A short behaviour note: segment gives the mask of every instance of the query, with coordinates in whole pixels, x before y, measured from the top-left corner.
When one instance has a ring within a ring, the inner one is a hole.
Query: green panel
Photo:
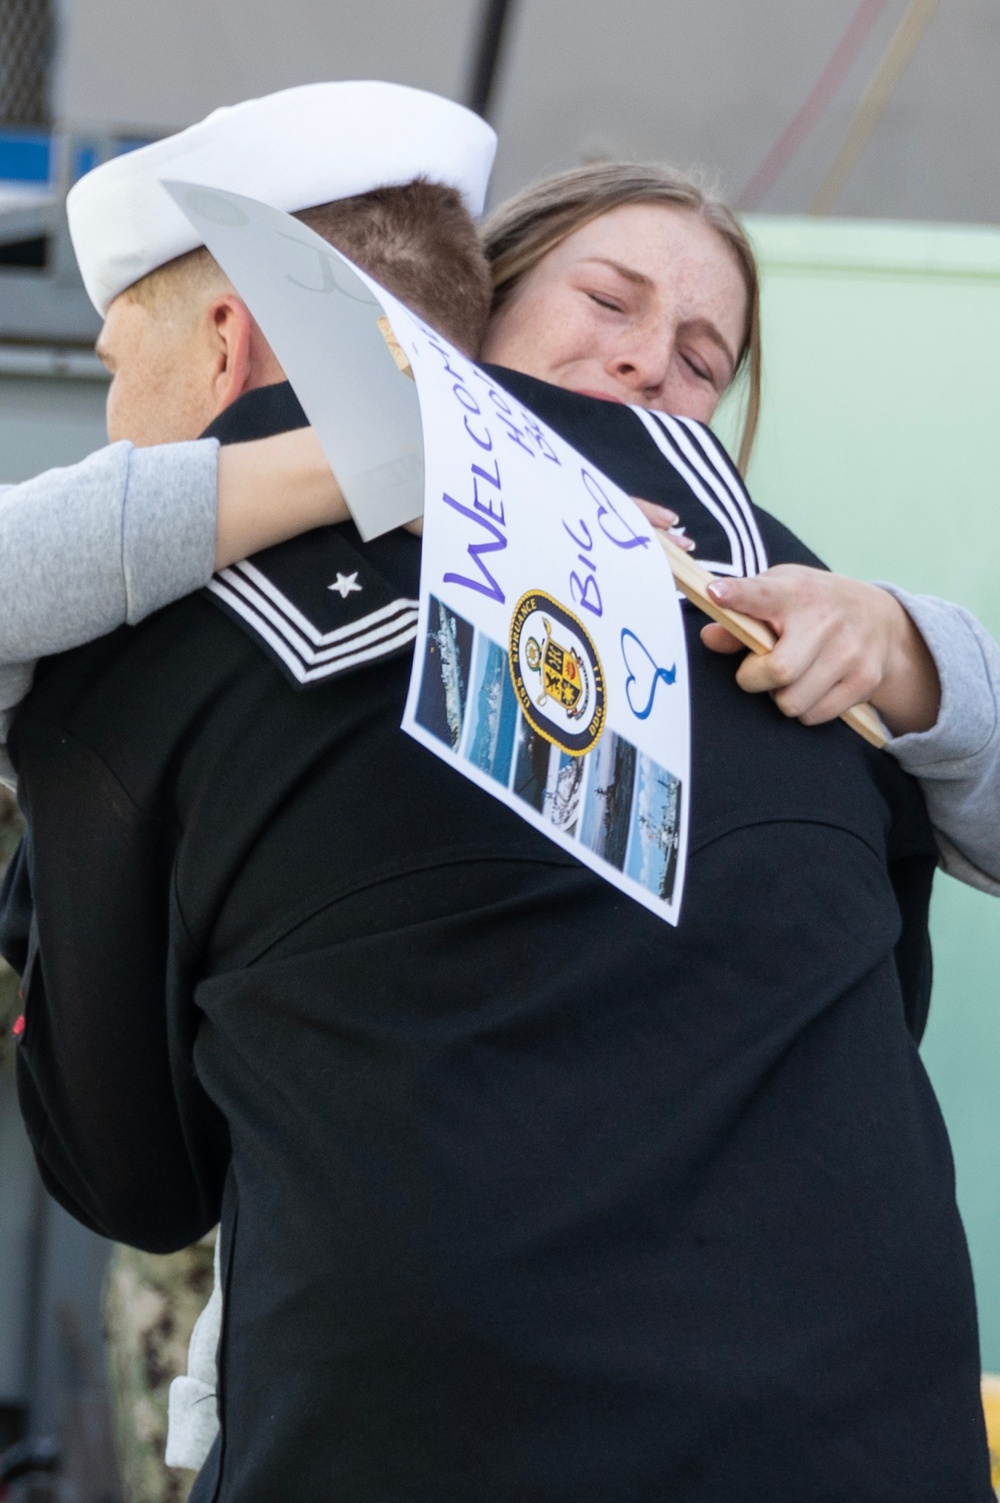
[[[991,229],[758,218],[749,221],[764,271],[765,410],[749,480],[756,500],[787,522],[836,569],[958,599],[1000,635],[1000,231]],[[949,1126],[957,1165],[958,1190],[977,1277],[985,1367],[1000,1371],[1000,908],[993,900],[941,876],[937,883],[933,917],[937,980],[924,1055]],[[719,429],[731,440],[737,416],[732,407],[720,414]]]

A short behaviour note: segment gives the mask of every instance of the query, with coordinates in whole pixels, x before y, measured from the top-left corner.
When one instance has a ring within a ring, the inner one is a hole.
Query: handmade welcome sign
[[[683,892],[690,793],[689,685],[684,632],[671,570],[652,530],[632,500],[475,364],[306,227],[280,212],[230,193],[174,183],[169,190],[246,300],[316,429],[363,536],[370,538],[420,512],[419,479],[425,520],[416,655],[402,728],[595,871],[667,921],[677,922]]]
[[[388,314],[397,338],[407,351],[420,394],[425,446],[425,498],[420,633],[403,728],[596,871],[661,916],[676,923],[683,887],[689,801],[689,696],[685,640],[671,569],[635,503],[473,363],[405,312]]]

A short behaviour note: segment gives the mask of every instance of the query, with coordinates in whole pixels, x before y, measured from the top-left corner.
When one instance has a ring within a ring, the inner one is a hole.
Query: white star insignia
[[[328,587],[329,590],[338,592],[345,601],[350,593],[362,592],[363,587],[358,582],[357,571],[348,575],[338,573],[336,581]]]

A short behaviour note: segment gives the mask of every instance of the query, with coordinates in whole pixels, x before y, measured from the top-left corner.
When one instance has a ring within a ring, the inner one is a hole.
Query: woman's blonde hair
[[[749,463],[759,417],[761,394],[761,352],[759,275],[753,249],[737,218],[720,199],[704,189],[696,178],[665,166],[622,163],[597,163],[562,172],[522,191],[495,210],[482,225],[483,242],[492,273],[494,313],[511,296],[519,280],[567,236],[613,209],[628,204],[666,204],[695,212],[720,235],[734,256],[746,286],[747,322],[733,377],[745,371],[749,380],[738,460],[742,472]]]

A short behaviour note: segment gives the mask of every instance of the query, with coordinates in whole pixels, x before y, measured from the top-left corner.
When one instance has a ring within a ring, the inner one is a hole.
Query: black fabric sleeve
[[[0,954],[20,976],[24,975],[28,962],[29,939],[33,916],[33,906],[30,882],[30,839],[27,833],[21,839],[7,868],[0,890]]]
[[[75,1216],[98,1233],[158,1253],[176,1250],[204,1235],[217,1220],[228,1149],[224,1124],[196,1082],[190,1065],[169,1047],[167,992],[171,983],[170,884],[176,833],[170,820],[140,810],[96,755],[53,727],[22,721],[18,733],[24,807],[40,849],[66,849],[67,860],[35,863],[31,875],[38,945],[32,947],[24,977],[25,1027],[18,1052],[18,1083],[23,1115],[47,1188]]]
[[[933,975],[933,962],[929,926],[932,886],[939,858],[934,834],[928,817],[922,788],[914,778],[903,774],[904,795],[895,801],[895,814],[887,844],[887,863],[900,914],[900,933],[895,948],[895,960],[902,993],[907,1026],[916,1043],[921,1043],[928,1019]],[[887,754],[879,753],[876,765],[883,776],[888,772],[896,778],[901,770]]]
[[[931,890],[935,872],[934,860],[922,855],[914,855],[891,862],[889,870],[901,917],[900,937],[895,947],[895,960],[903,998],[907,1026],[917,1045],[922,1041],[929,1014],[933,976],[933,958],[928,924]]]

